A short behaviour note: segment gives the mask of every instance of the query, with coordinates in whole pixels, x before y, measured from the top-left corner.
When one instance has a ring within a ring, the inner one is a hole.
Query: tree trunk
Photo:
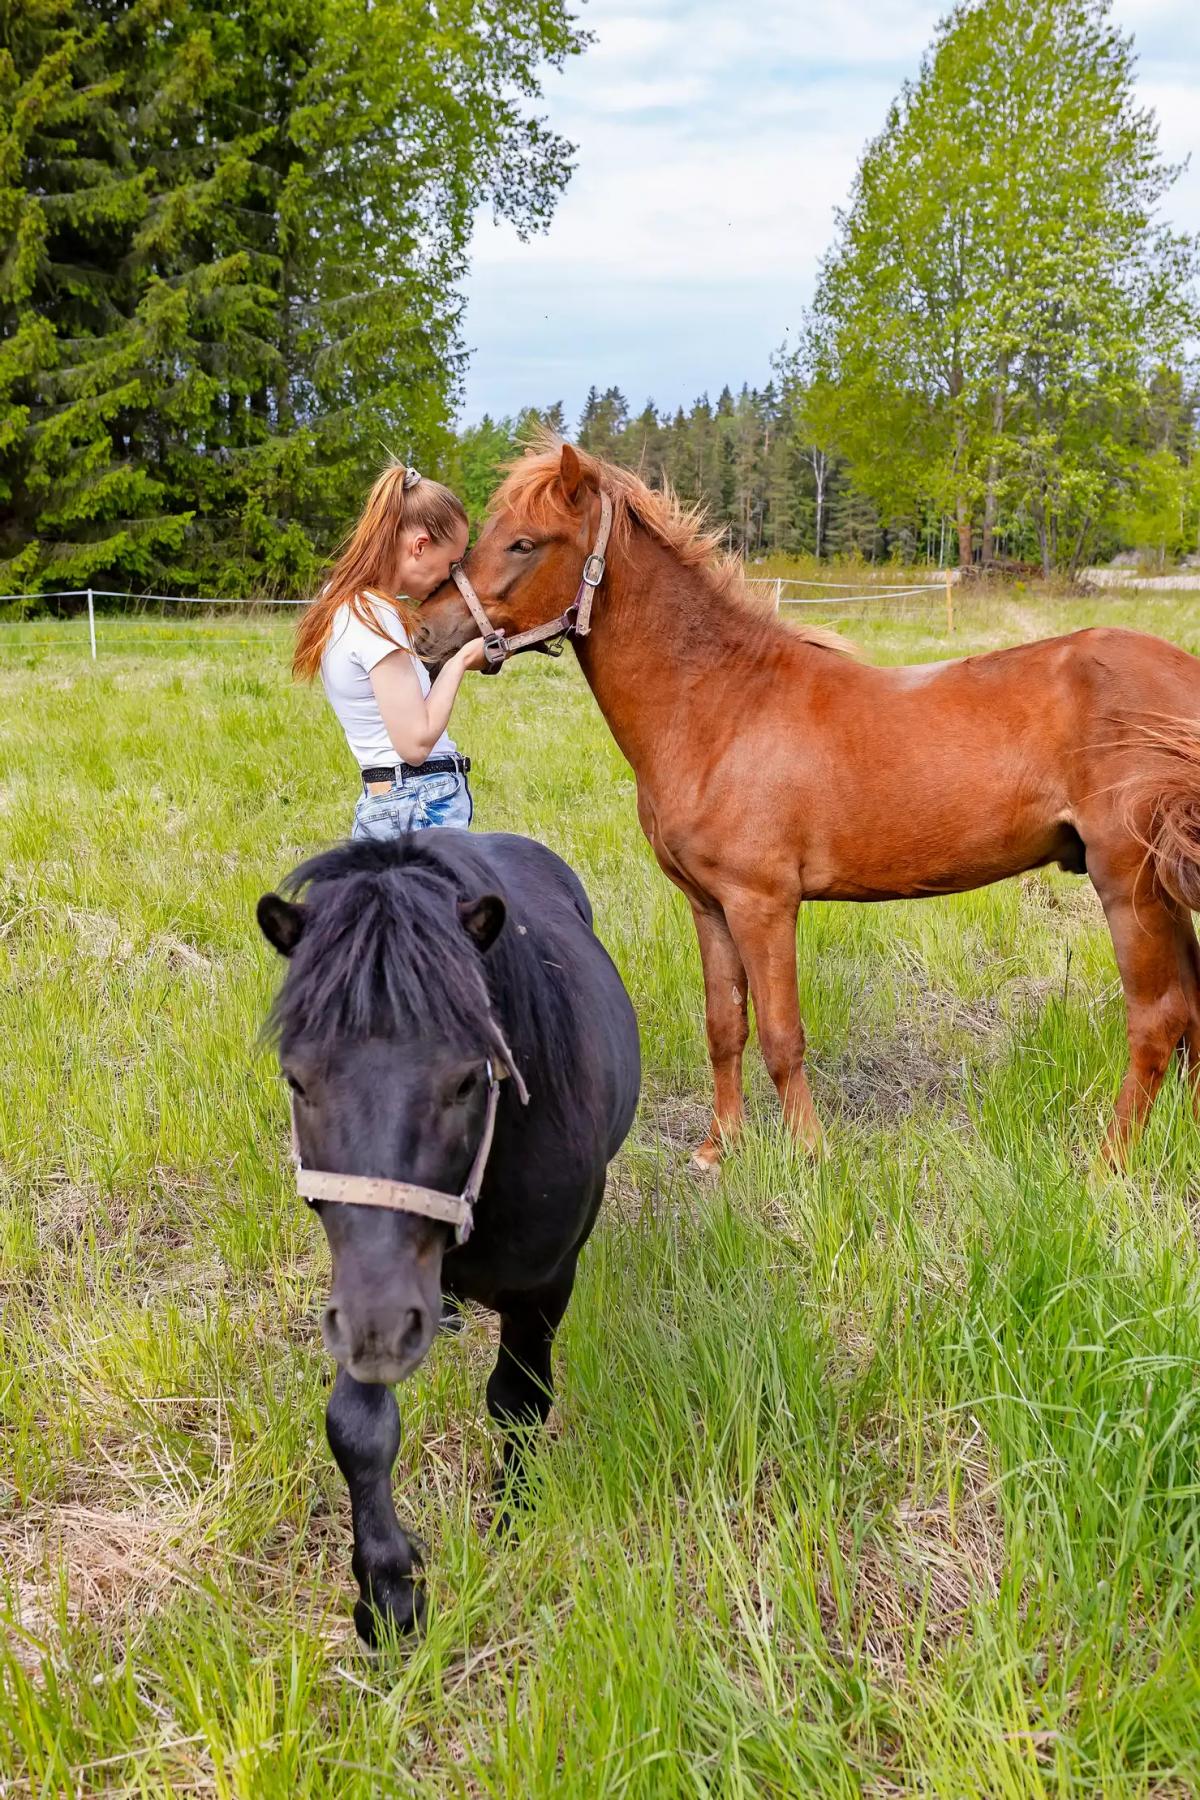
[[[1086,515],[1081,523],[1078,535],[1071,556],[1068,571],[1069,576],[1073,580],[1077,578],[1079,569],[1082,564],[1091,528],[1092,521],[1090,515]]]
[[[822,559],[823,549],[826,474],[827,470],[826,456],[814,446],[810,459],[814,474],[816,493],[815,556],[818,561]]]
[[[1047,579],[1051,578],[1053,563],[1053,548],[1051,538],[1049,505],[1047,500],[1043,498],[1037,525],[1037,532],[1041,554],[1043,576]]]
[[[994,538],[997,507],[995,488],[997,464],[994,456],[989,459],[984,505],[981,544],[981,563],[986,567],[995,560],[995,545]]]
[[[971,516],[969,498],[961,492],[956,498],[956,521],[959,545],[959,567],[965,570],[971,568],[973,561],[973,524]]]
[[[990,565],[995,557],[995,526],[998,509],[996,486],[998,472],[998,460],[994,450],[989,457],[986,482],[981,550],[981,561],[984,566]],[[998,436],[1004,425],[1006,388],[1008,373],[1008,356],[1001,356],[997,367],[996,380],[992,398],[992,429],[994,438]]]
[[[970,499],[966,486],[968,467],[968,453],[966,424],[957,407],[963,384],[961,371],[956,363],[951,376],[950,391],[956,412],[954,424],[954,455],[953,464],[957,487],[955,503],[956,521],[959,544],[959,567],[965,570],[971,568],[973,561],[973,524]]]

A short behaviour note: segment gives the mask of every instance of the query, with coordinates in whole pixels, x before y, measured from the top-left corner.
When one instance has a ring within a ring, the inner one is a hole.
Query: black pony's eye
[[[292,1092],[299,1097],[304,1097],[304,1089],[298,1081],[292,1074],[285,1072],[285,1079]]]
[[[532,554],[534,548],[534,543],[526,537],[518,540],[510,546],[510,551],[524,555]]]
[[[461,1078],[455,1093],[456,1102],[465,1102],[476,1089],[479,1079],[478,1070],[470,1070]]]

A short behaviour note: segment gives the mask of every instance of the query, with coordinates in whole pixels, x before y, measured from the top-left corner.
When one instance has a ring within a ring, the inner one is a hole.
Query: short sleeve
[[[375,631],[361,621],[353,612],[349,613],[345,646],[350,656],[369,675],[373,668],[396,649],[409,649],[409,641],[399,616],[382,598],[373,594],[363,595],[382,630]]]

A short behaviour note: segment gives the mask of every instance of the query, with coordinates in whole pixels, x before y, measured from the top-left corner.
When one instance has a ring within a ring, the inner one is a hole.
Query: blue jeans
[[[394,783],[387,792],[374,795],[364,792],[357,801],[351,834],[352,838],[386,839],[404,835],[410,831],[439,827],[469,828],[473,815],[473,803],[465,773],[444,772],[410,777]]]

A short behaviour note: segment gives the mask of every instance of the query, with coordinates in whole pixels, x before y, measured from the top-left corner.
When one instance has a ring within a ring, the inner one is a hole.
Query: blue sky
[[[474,239],[464,332],[472,353],[463,409],[465,421],[562,399],[573,422],[590,383],[619,385],[636,408],[650,396],[662,407],[691,402],[699,393],[768,378],[770,352],[799,321],[863,145],[879,127],[902,80],[915,72],[944,5],[891,0],[592,0],[580,9],[597,42],[562,73],[548,72],[543,112],[577,147],[577,169],[548,232],[526,244],[482,214]],[[1140,95],[1159,115],[1163,150],[1176,162],[1200,146],[1200,4],[1195,0],[1115,0],[1115,18],[1136,36]],[[1181,228],[1200,232],[1199,155],[1173,191],[1166,215]]]

